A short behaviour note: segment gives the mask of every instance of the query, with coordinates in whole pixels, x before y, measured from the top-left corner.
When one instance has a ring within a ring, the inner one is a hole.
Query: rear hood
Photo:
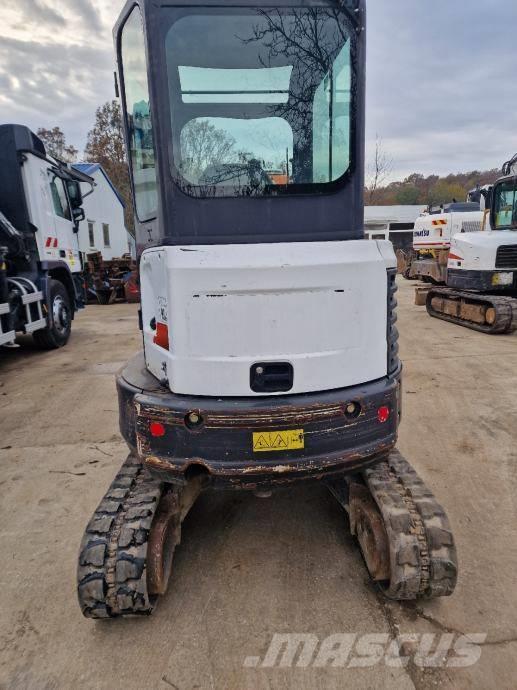
[[[293,366],[294,376],[291,394],[348,387],[380,378],[387,374],[387,267],[396,265],[391,243],[364,241],[347,242],[169,247],[145,251],[141,264],[144,335],[148,368],[159,378],[166,378],[172,391],[181,394],[217,396],[248,396],[257,394],[250,388],[250,369],[258,363],[288,363]],[[153,343],[155,334],[149,325],[153,319],[166,321],[169,329],[169,351]]]

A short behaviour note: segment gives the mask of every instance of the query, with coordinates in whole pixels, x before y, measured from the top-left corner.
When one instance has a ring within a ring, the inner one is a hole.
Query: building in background
[[[422,204],[418,206],[369,206],[365,207],[365,234],[368,239],[387,239],[391,240],[394,246],[395,250],[400,249],[404,250],[412,248],[414,226],[417,219],[426,209]]]
[[[125,205],[121,196],[100,164],[92,163],[83,163],[72,166],[93,178],[96,184],[93,193],[84,199],[85,220],[80,223],[79,234],[79,241],[80,251],[85,255],[99,251],[105,261],[120,257],[131,252],[130,236],[125,225],[124,215]]]

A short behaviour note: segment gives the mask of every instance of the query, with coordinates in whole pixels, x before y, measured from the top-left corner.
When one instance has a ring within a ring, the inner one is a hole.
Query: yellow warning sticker
[[[262,432],[253,433],[253,452],[261,452],[284,451],[302,449],[305,447],[304,430],[290,430],[286,431]]]

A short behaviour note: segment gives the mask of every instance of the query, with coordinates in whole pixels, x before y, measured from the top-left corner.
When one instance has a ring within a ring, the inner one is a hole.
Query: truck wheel
[[[36,332],[33,335],[34,340],[38,347],[47,350],[58,349],[66,345],[71,334],[72,314],[68,292],[62,283],[56,280],[50,280],[49,284],[50,296],[51,324],[44,329]]]

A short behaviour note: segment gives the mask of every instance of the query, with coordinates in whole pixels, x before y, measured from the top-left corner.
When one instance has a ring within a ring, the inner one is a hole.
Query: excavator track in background
[[[165,484],[153,478],[135,456],[130,454],[88,524],[81,545],[78,568],[78,597],[83,615],[96,620],[152,614],[159,596],[165,594],[170,576],[175,547],[180,543],[182,522],[204,487],[204,478],[196,478],[181,486]],[[444,511],[416,473],[396,450],[360,475],[328,480],[328,487],[349,513],[351,530],[358,540],[371,577],[380,584],[385,595],[395,601],[448,596],[454,591],[457,577],[456,551],[449,523]]]
[[[430,316],[437,318],[481,332],[489,334],[506,334],[517,330],[517,299],[506,296],[501,296],[444,288],[433,288],[428,292],[427,301],[427,310]]]

